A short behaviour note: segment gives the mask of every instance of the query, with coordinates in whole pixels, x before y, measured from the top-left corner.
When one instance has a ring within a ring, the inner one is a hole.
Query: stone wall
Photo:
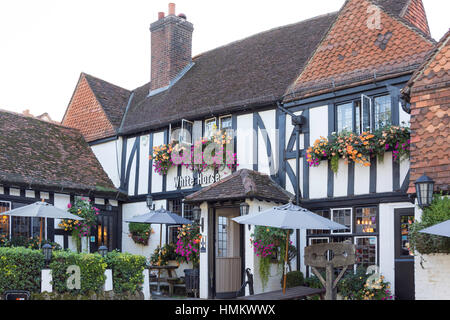
[[[432,255],[415,256],[415,294],[416,300],[450,300],[450,254],[430,254]]]

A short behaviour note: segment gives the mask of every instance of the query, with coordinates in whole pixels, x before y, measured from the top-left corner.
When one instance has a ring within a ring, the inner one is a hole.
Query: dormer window
[[[232,119],[231,115],[226,116],[220,117],[219,122],[219,128],[222,130],[232,129]]]

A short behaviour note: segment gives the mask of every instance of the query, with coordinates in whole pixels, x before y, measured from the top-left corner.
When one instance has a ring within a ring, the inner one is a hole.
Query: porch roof
[[[246,169],[241,169],[219,181],[192,194],[186,197],[185,202],[194,202],[230,200],[238,199],[253,198],[264,200],[286,203],[295,196],[284,189],[274,181],[267,175],[262,173]]]

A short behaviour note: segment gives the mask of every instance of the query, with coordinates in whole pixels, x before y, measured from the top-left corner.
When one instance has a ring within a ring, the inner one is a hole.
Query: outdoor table
[[[295,287],[286,289],[286,294],[283,294],[282,290],[273,291],[254,295],[245,296],[236,298],[238,300],[299,300],[307,297],[313,295],[319,295],[322,297],[325,292],[324,288],[319,289],[302,286]]]
[[[179,267],[177,266],[173,266],[169,265],[161,266],[151,265],[147,268],[150,270],[158,270],[159,273],[164,270],[166,270],[168,274],[168,278],[166,279],[174,279],[173,275],[173,271]],[[169,281],[167,281],[169,285],[169,294],[171,295],[173,292],[173,282]],[[161,281],[160,277],[158,277],[158,292],[159,290],[159,282]]]

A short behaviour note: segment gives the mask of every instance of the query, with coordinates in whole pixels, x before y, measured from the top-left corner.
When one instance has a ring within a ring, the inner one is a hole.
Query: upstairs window
[[[355,132],[353,133],[360,134],[366,131],[373,131],[375,130],[391,124],[391,97],[387,95],[372,98],[365,95],[361,95],[361,98],[347,103],[336,105],[336,128],[338,133],[344,131]]]
[[[193,122],[188,121],[183,119],[182,122],[181,131],[179,135],[179,142],[181,143],[192,144],[193,134]]]
[[[219,122],[220,126],[220,129],[226,130],[228,129],[232,129],[232,117],[230,116],[225,116],[221,117]]]
[[[205,120],[205,124],[204,137],[209,138],[210,138],[217,127],[216,120],[216,118],[213,118]]]

